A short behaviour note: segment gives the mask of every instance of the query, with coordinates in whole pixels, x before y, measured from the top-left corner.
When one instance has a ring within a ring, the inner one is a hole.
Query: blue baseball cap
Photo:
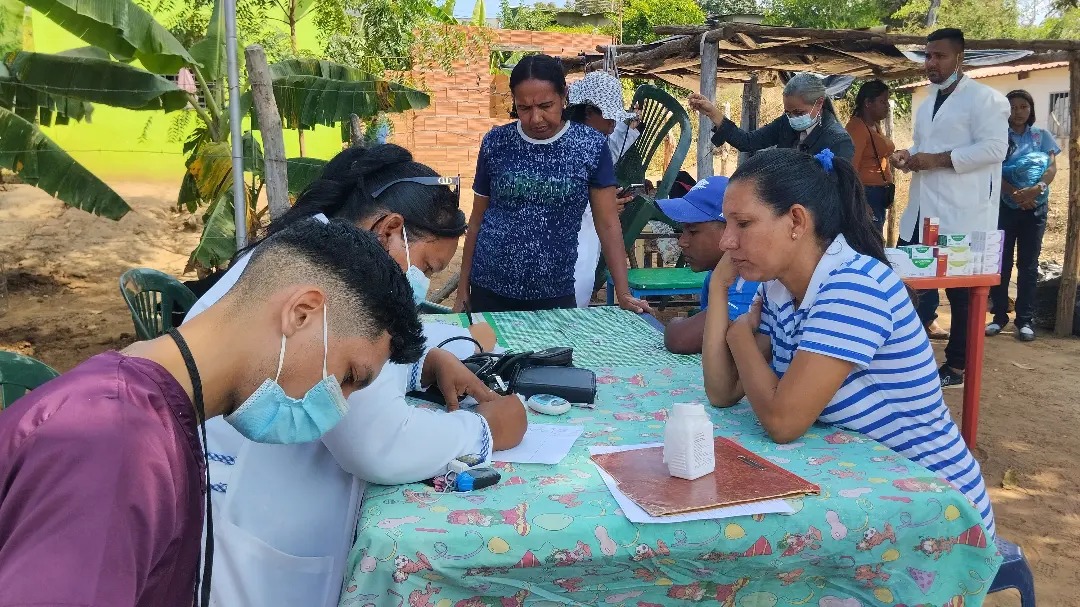
[[[656,200],[657,204],[663,213],[673,221],[685,224],[702,223],[716,221],[727,222],[723,212],[723,200],[729,179],[724,176],[715,176],[699,180],[683,197]]]

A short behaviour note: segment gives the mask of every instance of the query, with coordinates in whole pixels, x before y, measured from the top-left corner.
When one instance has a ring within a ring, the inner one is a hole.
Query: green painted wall
[[[182,149],[183,141],[199,119],[188,110],[165,114],[161,112],[141,112],[95,105],[91,121],[44,128],[44,132],[83,165],[107,182],[114,183],[125,181],[165,181],[179,184],[185,170]],[[56,52],[86,46],[83,42],[35,11],[33,18],[34,50],[40,52]],[[328,159],[341,150],[340,128],[319,127],[306,133],[306,151],[309,156]],[[302,22],[297,32],[300,48],[316,48],[317,35],[310,23]],[[190,112],[192,116],[181,136],[174,141],[169,137],[170,130],[179,114]],[[285,131],[286,156],[299,156],[297,131]]]

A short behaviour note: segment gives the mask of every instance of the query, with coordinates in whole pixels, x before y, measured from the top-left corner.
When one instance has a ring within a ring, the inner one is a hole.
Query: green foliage
[[[500,24],[503,29],[537,31],[543,31],[555,25],[555,6],[550,4],[538,3],[533,6],[521,4],[517,6],[511,6],[508,0],[500,0]]]
[[[476,0],[474,6],[471,22],[472,25],[482,27],[486,26],[486,10],[484,0]],[[449,14],[453,14],[452,6],[450,11],[444,11]]]
[[[1080,39],[1080,8],[1065,9],[1060,15],[1049,17],[1039,24],[1023,28],[1019,37],[1029,38],[1068,39],[1075,40]]]
[[[5,109],[0,108],[0,166],[18,173],[23,182],[37,187],[62,200],[68,205],[117,221],[131,209],[120,196],[76,161],[39,130],[36,125]]]
[[[22,37],[23,5],[16,0],[0,0],[0,55],[22,49]]]
[[[760,11],[755,0],[699,0],[699,4],[703,10],[708,15],[756,14]]]
[[[776,25],[830,29],[852,29],[880,25],[883,17],[888,14],[881,0],[773,0],[768,6],[765,15],[765,23]],[[929,0],[913,0],[927,2],[927,8]]]
[[[931,0],[911,0],[896,12],[893,17],[903,22],[907,31],[914,33],[928,33],[930,29],[953,27],[962,29],[969,38],[1017,38],[1021,32],[1018,22],[1019,14],[1015,0],[942,0],[937,15],[937,22],[933,28],[927,28],[924,24]]]
[[[315,21],[325,41],[325,55],[334,62],[357,67],[370,74],[381,75],[388,71],[407,71],[418,66],[437,66],[451,72],[453,63],[471,54],[476,46],[477,34],[464,32],[450,13],[445,10],[449,5],[436,6],[431,0],[333,0],[343,2],[343,20],[340,24],[317,15]]]
[[[693,0],[627,0],[624,5],[622,39],[624,44],[648,43],[661,38],[652,30],[658,25],[704,25],[706,15],[700,6]]]
[[[182,67],[196,63],[187,49],[145,10],[130,0],[98,0],[94,2],[85,2],[81,0],[25,0],[25,3],[88,44],[104,49],[120,60],[137,59],[149,71],[162,74],[177,73]]]

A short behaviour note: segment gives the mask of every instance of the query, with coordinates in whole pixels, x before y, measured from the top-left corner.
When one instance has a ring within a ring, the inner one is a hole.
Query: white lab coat
[[[211,604],[223,607],[292,607],[296,606],[337,607],[348,556],[353,540],[366,481],[389,484],[416,481],[436,475],[455,457],[478,452],[487,432],[480,416],[464,411],[446,413],[414,408],[404,401],[410,366],[388,363],[370,386],[349,396],[347,416],[320,441],[294,445],[264,445],[245,439],[220,416],[206,423],[211,482],[226,491],[212,491],[215,541]],[[246,266],[249,257],[242,257],[195,305],[184,320],[192,319],[226,294]],[[466,330],[445,325],[426,324],[424,330],[429,348],[454,335],[468,335]],[[473,353],[472,342],[458,341],[445,347],[462,358]]]
[[[575,266],[575,294],[577,307],[584,308],[589,306],[594,292],[596,272],[602,251],[592,212],[591,205],[586,205],[578,237],[578,254]],[[631,148],[641,134],[637,129],[630,129],[627,122],[618,122],[615,130],[608,138],[608,146],[615,164],[623,153]]]
[[[950,152],[954,168],[915,172],[912,177],[909,203],[900,221],[900,237],[906,240],[911,237],[922,217],[939,217],[941,234],[965,233],[997,229],[1002,164],[1007,151],[1010,104],[1002,93],[964,76],[953,92],[943,103],[934,117],[933,110],[937,88],[932,86],[931,93],[916,111],[914,127],[914,144],[909,150],[911,154]]]

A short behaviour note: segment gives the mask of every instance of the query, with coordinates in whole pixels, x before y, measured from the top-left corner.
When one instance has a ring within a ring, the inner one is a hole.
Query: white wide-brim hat
[[[568,105],[588,104],[597,107],[604,118],[621,122],[636,118],[635,114],[625,110],[620,79],[611,74],[603,71],[596,71],[588,74],[583,78],[571,84],[568,93]]]

